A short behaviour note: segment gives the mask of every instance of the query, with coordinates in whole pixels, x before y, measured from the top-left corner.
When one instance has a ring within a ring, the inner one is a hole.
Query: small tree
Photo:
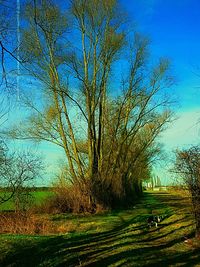
[[[0,185],[2,189],[2,192],[0,196],[0,204],[13,199],[15,204],[15,210],[17,211],[26,210],[30,202],[30,189],[33,185],[33,183],[40,173],[43,168],[43,164],[42,163],[41,158],[28,151],[10,153],[7,147],[2,142],[0,146]]]
[[[199,239],[200,237],[200,147],[198,146],[194,146],[187,150],[177,151],[176,154],[175,172],[179,174],[183,179],[190,193],[193,207],[193,212],[195,220],[196,226],[196,235]]]

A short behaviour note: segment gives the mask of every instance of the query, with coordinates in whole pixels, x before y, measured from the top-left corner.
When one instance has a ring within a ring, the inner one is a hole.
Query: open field
[[[43,203],[45,199],[46,199],[51,196],[52,196],[53,193],[49,190],[40,190],[42,191],[36,190],[38,191],[34,191],[30,193],[32,198],[31,199],[33,205],[38,205]],[[12,199],[0,205],[0,211],[10,211],[14,210],[14,203]],[[0,196],[2,193],[2,195],[5,193],[0,192]]]
[[[63,215],[52,216],[52,220],[69,226],[65,234],[60,235],[38,236],[10,235],[0,235],[0,266],[87,266],[187,266],[200,266],[200,246],[194,238],[194,225],[190,213],[190,206],[188,202],[188,198],[183,196],[160,192],[152,193],[146,192],[143,199],[131,210],[119,211],[98,215],[83,216]],[[146,224],[146,220],[151,211],[156,214],[163,214],[167,217],[159,224],[158,228],[147,229]]]

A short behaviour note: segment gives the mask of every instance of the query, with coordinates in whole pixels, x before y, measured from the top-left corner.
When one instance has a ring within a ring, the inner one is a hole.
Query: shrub
[[[39,210],[40,212],[53,213],[64,213],[68,212],[79,213],[95,213],[102,210],[104,208],[99,204],[97,204],[92,200],[90,192],[90,186],[85,184],[81,187],[77,184],[70,185],[61,181],[58,181],[54,186],[54,195],[49,198],[40,206]]]

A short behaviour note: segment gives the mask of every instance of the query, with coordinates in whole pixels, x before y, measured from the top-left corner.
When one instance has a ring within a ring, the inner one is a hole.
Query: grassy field
[[[58,215],[51,218],[56,222],[61,223],[66,226],[66,234],[59,235],[43,236],[0,235],[0,266],[60,266],[101,266],[164,266],[200,266],[200,246],[194,238],[194,225],[190,213],[190,207],[187,197],[162,192],[152,193],[147,192],[142,200],[133,209],[124,211],[117,211],[100,215],[86,216]],[[166,218],[159,224],[158,228],[147,229],[146,224],[146,220],[148,216],[153,210],[153,214],[165,214]]]
[[[37,205],[43,203],[45,199],[46,199],[51,196],[52,196],[53,193],[51,191],[45,190],[40,190],[42,191],[38,191],[32,192],[30,193],[32,197],[31,200],[33,205]],[[1,204],[0,207],[0,211],[9,211],[14,210],[14,203],[12,199],[6,202]],[[4,193],[0,192],[0,194],[4,195]]]

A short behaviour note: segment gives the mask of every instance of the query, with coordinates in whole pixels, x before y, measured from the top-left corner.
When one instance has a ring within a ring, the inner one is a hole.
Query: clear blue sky
[[[177,148],[186,147],[191,144],[199,143],[200,139],[199,131],[200,127],[197,123],[200,117],[200,0],[120,0],[120,3],[127,12],[131,20],[135,22],[136,28],[151,39],[151,51],[154,58],[163,57],[167,57],[171,60],[172,66],[172,71],[176,78],[176,84],[172,90],[172,94],[178,101],[175,108],[178,118],[162,136],[160,141],[164,143],[166,151],[170,154],[170,151]],[[52,173],[55,169],[55,163],[63,154],[51,146],[45,144],[38,148],[48,159],[48,173]],[[169,177],[166,166],[168,166],[165,161],[162,167],[157,167],[155,173],[159,175],[164,183],[169,182]]]
[[[120,1],[128,12],[130,17],[135,19],[138,29],[149,36],[151,40],[151,48],[152,52],[155,57],[164,56],[170,58],[172,65],[172,70],[176,78],[176,85],[171,92],[179,102],[175,108],[178,118],[162,136],[161,141],[165,144],[165,148],[171,158],[170,152],[177,148],[187,147],[192,144],[196,144],[200,142],[200,124],[198,124],[200,117],[200,0],[143,0],[127,1],[122,0]],[[168,174],[167,169],[170,164],[165,162],[162,166],[157,168],[155,172],[160,175],[164,183],[169,181],[170,174]]]
[[[154,56],[166,56],[171,60],[178,87],[176,89],[177,96],[180,97],[180,103],[183,109],[198,108],[200,103],[199,97],[199,88],[197,88],[200,84],[200,78],[193,73],[198,73],[197,67],[200,67],[200,1],[196,0],[141,0],[127,1],[121,0],[122,5],[127,9],[130,17],[135,18],[138,28],[145,34],[151,37],[151,48]]]

